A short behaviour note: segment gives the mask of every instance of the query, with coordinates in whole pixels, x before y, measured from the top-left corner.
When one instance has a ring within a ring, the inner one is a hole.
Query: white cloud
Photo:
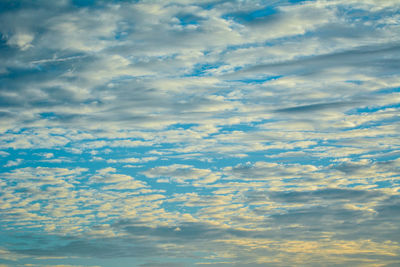
[[[11,46],[16,46],[20,49],[22,50],[26,50],[33,46],[31,43],[33,41],[34,37],[34,35],[29,33],[15,33],[7,40],[7,44]]]
[[[8,163],[3,166],[5,167],[11,167],[20,165],[23,161],[23,159],[18,159],[14,160],[11,160],[7,162]]]

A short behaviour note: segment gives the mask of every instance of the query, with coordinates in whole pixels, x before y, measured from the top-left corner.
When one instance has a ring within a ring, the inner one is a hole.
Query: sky
[[[67,267],[76,266],[147,267],[302,266],[400,266],[400,0],[230,0],[131,0],[58,0],[0,0],[0,267],[23,266]]]

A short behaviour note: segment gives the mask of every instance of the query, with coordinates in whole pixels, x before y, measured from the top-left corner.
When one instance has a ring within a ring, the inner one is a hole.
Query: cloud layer
[[[350,266],[397,266],[400,262],[400,182],[399,104],[400,100],[400,3],[394,0],[232,1],[209,0],[203,1],[176,0],[164,1],[19,1],[0,2],[0,266]]]

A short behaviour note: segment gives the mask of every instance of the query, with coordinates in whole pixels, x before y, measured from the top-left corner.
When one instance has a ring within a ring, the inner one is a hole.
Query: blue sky
[[[399,111],[400,105],[400,2],[396,0],[268,1],[179,0],[163,1],[22,1],[0,1],[0,266],[292,266],[398,266],[400,262],[400,137]]]

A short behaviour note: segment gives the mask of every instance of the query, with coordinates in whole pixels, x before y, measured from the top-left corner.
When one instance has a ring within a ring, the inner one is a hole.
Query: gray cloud
[[[299,106],[281,109],[276,110],[276,112],[289,113],[300,113],[313,112],[317,112],[321,110],[329,110],[329,109],[333,110],[337,109],[341,107],[346,107],[354,105],[356,103],[344,102],[335,102],[333,103],[322,103],[306,105]]]
[[[311,191],[302,191],[298,192],[294,191],[290,192],[272,192],[268,194],[269,198],[275,201],[291,203],[310,203],[322,201],[346,201],[352,203],[367,203],[375,199],[383,196],[382,192],[376,191],[370,191],[350,189],[327,188],[319,190]]]

